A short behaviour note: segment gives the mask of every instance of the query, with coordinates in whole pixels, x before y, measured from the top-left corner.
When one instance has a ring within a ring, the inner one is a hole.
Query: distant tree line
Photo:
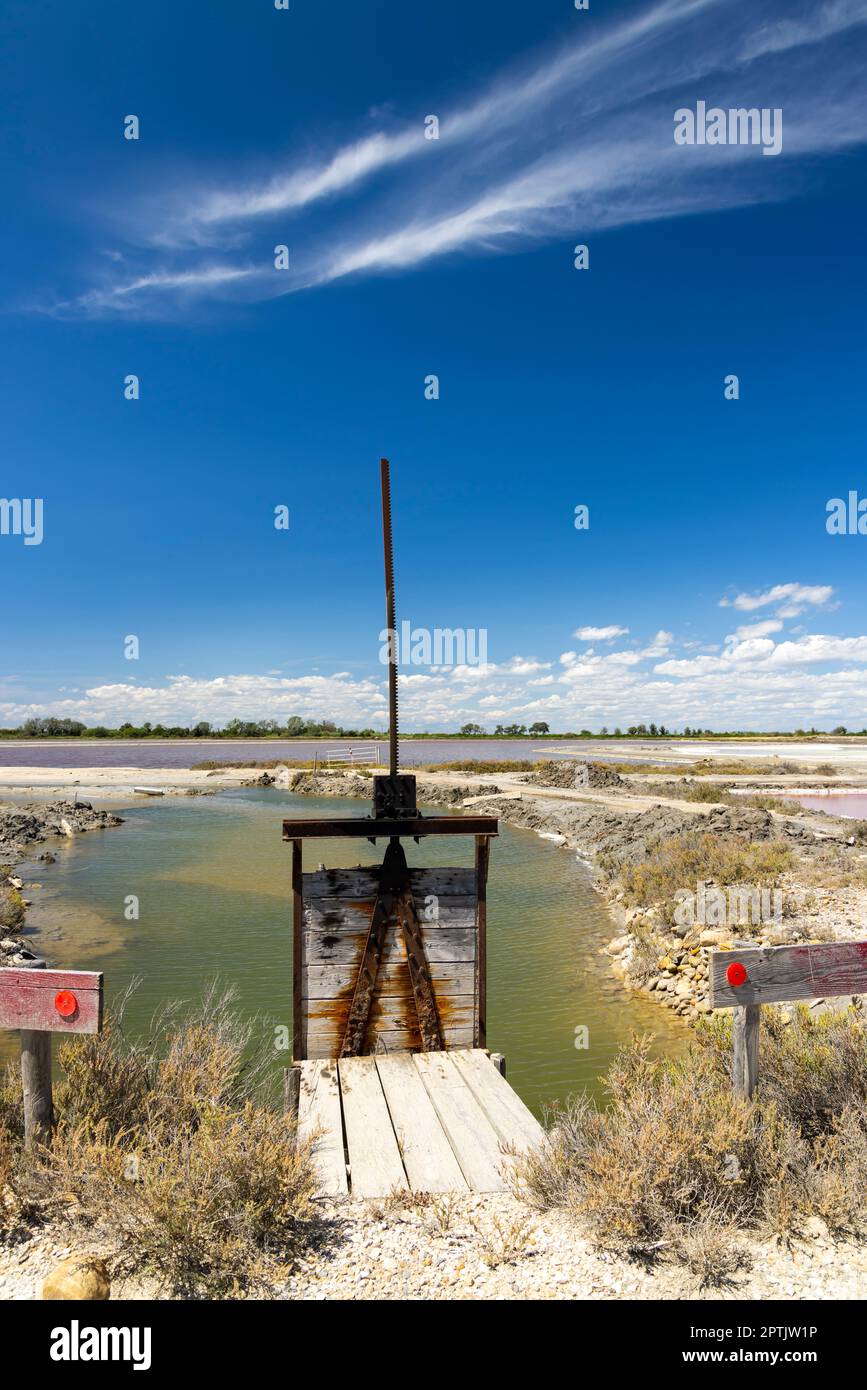
[[[27,719],[19,728],[0,730],[0,734],[9,737],[41,738],[64,737],[132,739],[137,738],[189,739],[286,738],[309,737],[340,738],[373,738],[386,736],[379,731],[369,728],[357,729],[343,728],[331,721],[315,721],[293,716],[284,723],[271,719],[258,721],[234,719],[221,728],[215,728],[209,721],[200,721],[191,726],[168,725],[146,722],[140,726],[127,722],[113,729],[102,725],[90,726],[75,720],[49,717]]]
[[[274,719],[258,720],[232,719],[223,727],[215,727],[208,721],[200,721],[191,726],[169,725],[147,722],[139,726],[126,722],[118,727],[90,726],[78,720],[52,717],[30,718],[16,728],[0,729],[0,738],[31,738],[182,739],[322,738],[335,739],[357,738],[384,739],[388,733],[371,728],[346,728],[328,720],[319,721],[293,716],[282,723]],[[624,732],[619,726],[610,731],[605,725],[598,733],[587,729],[551,732],[548,722],[536,721],[528,727],[524,724],[497,724],[492,734],[478,723],[465,723],[457,733],[446,731],[407,735],[416,738],[515,738],[522,737],[585,738],[731,738],[768,736],[779,731],[761,730],[723,731],[687,726],[680,732],[654,722],[631,725]],[[782,735],[792,737],[814,737],[824,732],[813,727]],[[859,732],[840,725],[830,731],[831,735],[842,736]],[[865,727],[859,736],[867,736]]]

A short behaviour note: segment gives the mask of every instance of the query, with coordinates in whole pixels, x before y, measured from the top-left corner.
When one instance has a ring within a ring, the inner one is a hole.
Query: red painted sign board
[[[103,1001],[103,976],[101,972],[5,968],[0,970],[0,1028],[77,1034],[96,1033],[101,1030]]]

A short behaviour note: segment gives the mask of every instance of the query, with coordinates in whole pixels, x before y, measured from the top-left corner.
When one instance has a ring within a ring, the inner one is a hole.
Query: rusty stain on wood
[[[359,970],[370,947],[371,927],[380,884],[380,868],[322,869],[301,876],[295,908],[301,927],[296,948],[299,984],[296,1000],[295,1055],[297,1059],[390,1051],[476,1045],[479,1037],[479,987],[480,983],[478,899],[479,863],[473,868],[409,869],[410,895],[395,900],[376,945],[376,968],[367,984],[365,1009],[359,996]],[[410,972],[404,926],[410,904],[430,990],[431,1013],[437,1023],[437,1034],[420,1029],[418,997]],[[358,1005],[350,1053],[346,1052],[354,1000]]]

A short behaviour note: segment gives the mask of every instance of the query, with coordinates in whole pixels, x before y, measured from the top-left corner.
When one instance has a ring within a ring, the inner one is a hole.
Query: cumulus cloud
[[[739,729],[830,727],[842,722],[857,729],[867,724],[867,635],[800,632],[777,639],[783,620],[769,618],[740,626],[720,644],[691,639],[678,645],[672,633],[662,628],[631,647],[617,647],[615,638],[627,635],[626,627],[579,629],[607,645],[563,651],[557,660],[519,655],[483,666],[408,667],[401,677],[402,724],[405,729],[450,730],[472,720],[490,729],[498,722],[530,722],[542,718],[561,731],[664,721],[671,728],[694,726]],[[346,668],[287,677],[275,672],[203,676],[172,674],[157,682],[141,679],[81,688],[57,688],[56,697],[28,698],[22,678],[0,680],[0,722],[12,726],[31,716],[56,715],[114,727],[126,721],[190,725],[205,718],[218,725],[232,718],[285,720],[292,715],[331,720],[348,727],[384,727],[387,720],[387,686],[383,667],[373,665],[370,674],[352,675]],[[803,604],[818,616],[833,592],[830,586],[781,584],[727,602],[742,612],[780,604]]]
[[[641,653],[642,658],[656,658],[666,654],[670,648],[673,641],[673,633],[663,630],[659,630],[652,641]]]
[[[726,643],[738,642],[750,637],[765,637],[782,630],[784,625],[780,619],[769,619],[755,623],[739,626],[734,633],[726,637]]]
[[[587,626],[580,627],[571,634],[584,642],[601,641],[609,641],[628,634],[629,628],[615,625],[601,627]]]
[[[792,582],[777,585],[755,594],[739,593],[732,599],[726,598],[720,599],[720,607],[731,606],[741,611],[750,612],[770,605],[779,604],[778,616],[785,618],[797,616],[809,607],[821,607],[827,605],[834,592],[833,586],[824,585],[807,585]]]

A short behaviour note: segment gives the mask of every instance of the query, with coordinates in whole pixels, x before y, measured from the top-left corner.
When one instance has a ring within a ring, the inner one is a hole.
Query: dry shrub
[[[780,875],[792,866],[792,851],[783,840],[753,842],[743,836],[705,832],[680,834],[650,845],[651,857],[636,865],[628,865],[619,869],[624,899],[628,904],[646,906],[659,903],[670,921],[674,921],[677,891],[697,882],[711,880],[722,887],[738,883],[761,887],[777,887]]]
[[[48,1173],[53,1188],[76,1203],[69,1215],[100,1235],[112,1247],[114,1270],[125,1273],[141,1270],[154,1274],[162,1285],[181,1295],[238,1296],[249,1291],[263,1293],[287,1271],[310,1216],[313,1186],[307,1149],[297,1146],[287,1117],[247,1103],[237,1112],[216,1107],[206,1111],[194,1126],[182,1126],[167,1134],[159,1127],[111,1136],[105,1123],[59,1133],[52,1148]]]
[[[39,1201],[46,1213],[83,1227],[99,1237],[117,1273],[151,1273],[165,1290],[181,1295],[232,1296],[268,1292],[284,1273],[311,1227],[315,1183],[309,1145],[298,1143],[293,1123],[268,1103],[265,1085],[268,1053],[250,1048],[253,1027],[235,1011],[231,995],[210,994],[192,1016],[182,1019],[176,1007],[161,1015],[145,1042],[127,1043],[121,1016],[110,1019],[101,1034],[66,1040],[58,1055],[66,1075],[56,1094],[57,1127],[51,1146],[19,1172],[30,1197]]]
[[[668,1232],[672,1257],[688,1268],[700,1288],[717,1288],[730,1284],[734,1275],[741,1269],[748,1266],[750,1261],[740,1242],[738,1229],[726,1218],[725,1213],[714,1209],[710,1209],[683,1225],[671,1224]]]
[[[495,1270],[505,1265],[512,1265],[528,1253],[530,1238],[530,1224],[525,1217],[500,1215],[493,1211],[485,1222],[471,1215],[470,1224],[475,1234],[480,1258],[489,1270]]]
[[[833,1132],[834,1123],[852,1106],[862,1113],[867,1126],[867,1032],[861,1015],[853,1008],[814,1014],[803,1004],[787,1012],[763,1007],[759,1073],[762,1101],[772,1102],[782,1116],[794,1124],[801,1136],[810,1141]],[[720,1069],[725,1070],[730,1052],[730,1028],[722,1021],[717,1021],[705,1031],[706,1045],[714,1049]]]
[[[604,1080],[608,1103],[601,1110],[584,1096],[549,1115],[547,1143],[518,1164],[517,1180],[528,1199],[540,1207],[564,1207],[580,1218],[597,1245],[623,1254],[682,1258],[707,1283],[731,1273],[740,1256],[731,1233],[736,1229],[792,1236],[808,1215],[819,1215],[838,1230],[863,1230],[867,1214],[867,1123],[864,1100],[867,1089],[867,1048],[862,1024],[851,1012],[826,1021],[800,1017],[797,1024],[784,1025],[777,1011],[764,1009],[760,1094],[750,1102],[734,1096],[729,1075],[731,1036],[729,1020],[715,1019],[700,1029],[688,1055],[673,1061],[649,1059],[649,1039],[636,1040],[619,1054]]]
[[[544,766],[544,762],[529,760],[485,760],[466,758],[454,761],[439,763],[417,764],[415,770],[419,772],[431,772],[454,771],[477,773],[532,772]]]

